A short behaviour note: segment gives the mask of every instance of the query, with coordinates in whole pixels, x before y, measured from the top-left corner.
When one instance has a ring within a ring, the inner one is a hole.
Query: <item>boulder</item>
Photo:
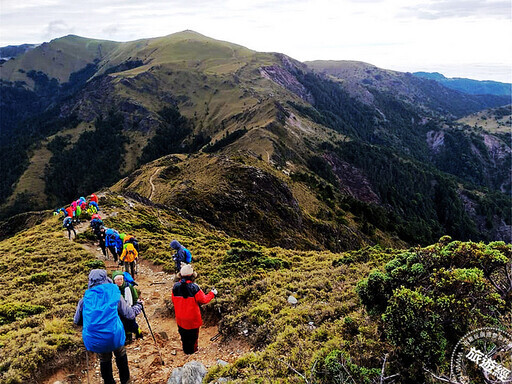
[[[201,363],[196,361],[191,361],[187,363],[182,367],[179,367],[173,370],[171,376],[166,384],[201,384],[203,379],[206,375],[207,371],[206,367]]]

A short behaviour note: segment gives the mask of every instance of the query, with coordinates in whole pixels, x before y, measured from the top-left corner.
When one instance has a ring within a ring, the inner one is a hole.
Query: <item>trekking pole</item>
[[[149,329],[153,339],[158,353],[161,360],[162,365],[165,365],[159,349],[154,335],[151,328],[149,321],[145,312],[143,304],[141,304],[142,312],[145,318]]]

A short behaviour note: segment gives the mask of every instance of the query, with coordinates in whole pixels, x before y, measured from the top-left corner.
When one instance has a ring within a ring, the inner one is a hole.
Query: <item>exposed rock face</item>
[[[333,154],[329,154],[324,157],[330,165],[340,184],[342,192],[348,194],[361,201],[368,203],[380,204],[381,202],[380,198],[373,190],[369,181],[362,172],[348,163],[343,161]]]
[[[430,131],[428,132],[427,133],[427,143],[430,149],[435,153],[439,153],[439,152],[441,148],[444,144],[444,132],[442,131]]]
[[[313,97],[309,92],[297,79],[290,71],[280,66],[276,65],[261,67],[260,70],[260,74],[264,77],[268,79],[273,81],[298,96],[302,99],[310,103],[314,102],[313,101]]]
[[[100,116],[105,116],[111,109],[116,109],[124,116],[124,129],[132,129],[135,127],[139,130],[146,132],[157,127],[159,123],[157,116],[137,100],[129,98],[121,98],[118,94],[114,77],[106,75],[98,78],[92,81],[75,97],[61,107],[61,116],[68,116],[75,113],[79,119],[90,123]],[[133,87],[132,81],[124,78],[120,83],[122,87]]]

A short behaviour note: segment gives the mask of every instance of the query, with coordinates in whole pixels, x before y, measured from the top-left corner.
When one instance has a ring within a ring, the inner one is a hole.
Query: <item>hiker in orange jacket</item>
[[[199,329],[202,324],[202,320],[199,305],[208,303],[217,295],[217,291],[213,287],[207,295],[194,282],[197,275],[190,264],[183,266],[177,276],[181,280],[174,285],[172,292],[172,300],[174,305],[176,321],[182,342],[183,350],[185,354],[194,354],[198,349],[198,341]]]
[[[134,277],[136,272],[135,271],[135,263],[138,257],[138,253],[133,244],[131,243],[127,243],[123,246],[123,250],[119,258],[120,260],[120,264],[123,263],[125,267],[125,270],[130,273],[132,277]]]

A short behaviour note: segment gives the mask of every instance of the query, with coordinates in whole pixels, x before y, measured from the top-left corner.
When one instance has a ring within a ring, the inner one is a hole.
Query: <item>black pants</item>
[[[130,320],[125,318],[121,317],[121,320],[123,324],[124,330],[125,328],[125,333],[137,333],[139,328],[139,327],[135,319]]]
[[[74,235],[75,238],[76,236],[76,232],[73,227],[67,227],[68,234],[68,238],[71,239],[71,231],[73,231]]]
[[[125,271],[130,273],[133,278],[135,278],[135,261],[131,262],[126,262],[125,260],[124,264],[125,268]]]
[[[99,245],[105,258],[107,257],[107,255],[105,241],[103,238],[99,237]]]
[[[198,340],[199,328],[187,330],[179,326],[178,327],[182,342],[183,350],[185,354],[191,354],[195,353],[198,349]]]
[[[109,249],[113,256],[114,262],[117,262],[118,258],[118,254],[115,246],[108,246],[108,250]]]
[[[116,359],[116,364],[118,368],[121,384],[126,384],[130,380],[130,376],[128,364],[128,359],[126,354],[126,350],[124,346],[123,346],[113,351]],[[112,362],[112,352],[98,354],[100,361],[100,367],[101,375],[103,379],[105,384],[116,384],[113,377]]]

